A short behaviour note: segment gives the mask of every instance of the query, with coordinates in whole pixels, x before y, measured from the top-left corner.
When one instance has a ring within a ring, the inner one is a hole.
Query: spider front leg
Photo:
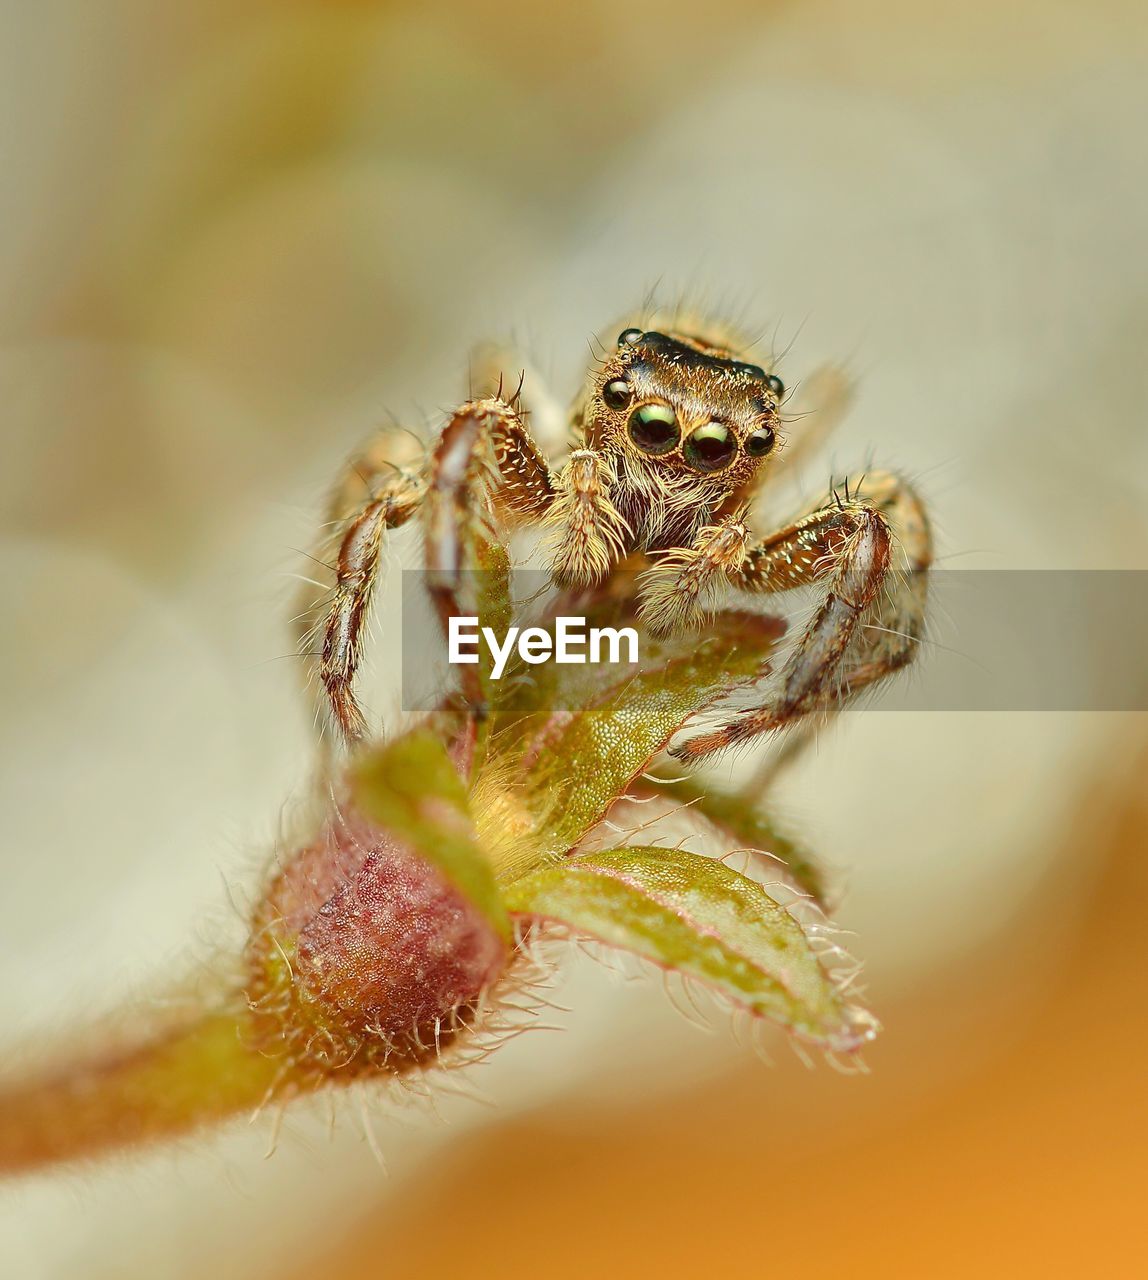
[[[775,701],[743,711],[719,729],[687,740],[672,753],[690,763],[754,736],[787,726],[818,711],[834,708],[864,688],[884,679],[913,659],[923,630],[928,568],[932,559],[931,536],[924,508],[916,494],[897,476],[881,473],[835,491],[831,500],[748,550],[733,580],[746,591],[773,593],[823,579],[828,584],[825,597],[789,659]]]
[[[475,347],[470,354],[468,399],[503,398],[504,387],[517,386],[516,394],[510,398],[522,418],[529,421],[532,436],[540,449],[550,456],[559,456],[569,444],[570,423],[566,406],[553,393],[531,358],[513,344],[488,342]]]
[[[444,633],[448,632],[450,619],[464,612],[460,598],[463,569],[472,560],[476,539],[487,536],[496,513],[509,520],[538,518],[553,508],[559,485],[526,427],[516,405],[497,397],[470,402],[457,411],[441,436],[433,456],[424,513],[427,586]],[[466,666],[461,677],[463,695],[474,718],[485,716],[479,668]]]
[[[505,511],[529,516],[547,508],[554,496],[550,471],[512,404],[495,398],[467,403],[454,414],[428,460],[418,467],[395,466],[378,443],[352,466],[338,490],[332,507],[336,520],[333,590],[322,600],[313,602],[300,616],[303,636],[321,636],[318,648],[310,647],[331,719],[345,743],[354,744],[366,734],[367,723],[355,691],[371,601],[378,574],[383,535],[420,512],[425,526],[427,586],[445,631],[451,615],[460,612],[458,597],[462,574],[476,535],[484,530],[490,518],[488,497],[493,490]],[[387,457],[388,472],[370,462],[377,455]],[[478,693],[468,685],[463,689],[473,706]],[[347,495],[359,488],[357,506]]]

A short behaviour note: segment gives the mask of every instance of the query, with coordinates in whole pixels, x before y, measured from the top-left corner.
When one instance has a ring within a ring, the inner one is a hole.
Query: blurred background
[[[234,941],[290,799],[305,787],[313,757],[285,620],[328,482],[348,451],[384,419],[429,429],[465,391],[468,349],[481,338],[514,339],[565,399],[577,388],[590,336],[649,295],[691,298],[775,340],[788,382],[831,359],[859,378],[859,402],[829,452],[797,477],[809,492],[870,459],[913,475],[933,506],[944,565],[980,569],[1148,568],[1148,260],[1142,245],[1148,218],[1148,10],[1130,1],[979,0],[944,11],[904,0],[568,4],[249,0],[49,0],[34,6],[4,0],[0,12],[0,574],[5,619],[0,677],[0,1052],[9,1064]],[[804,1068],[779,1039],[769,1068],[716,1023],[707,1036],[678,1015],[657,984],[572,960],[557,983],[563,1033],[521,1036],[475,1075],[492,1106],[443,1097],[436,1110],[369,1098],[388,1172],[371,1157],[359,1112],[291,1114],[270,1160],[266,1123],[130,1161],[29,1180],[0,1191],[0,1258],[5,1276],[60,1277],[579,1275],[1031,1276],[1144,1274],[1145,1107],[1142,925],[1148,848],[1148,723],[1136,714],[880,712],[847,715],[784,783],[778,806],[832,868],[884,1031],[861,1078]],[[960,651],[940,608],[935,640]],[[1104,665],[1103,646],[1070,660]]]

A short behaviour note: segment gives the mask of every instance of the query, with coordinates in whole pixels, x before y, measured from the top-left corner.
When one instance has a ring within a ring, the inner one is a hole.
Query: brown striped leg
[[[487,342],[472,349],[469,364],[470,388],[467,399],[506,398],[515,407],[521,419],[529,424],[531,434],[538,447],[549,455],[557,455],[569,445],[570,427],[569,415],[566,405],[551,393],[539,371],[528,356],[510,344]],[[515,396],[504,396],[505,392],[517,389]]]
[[[345,526],[337,553],[336,579],[322,627],[318,671],[332,718],[346,744],[357,742],[366,733],[366,721],[353,689],[361,659],[366,622],[376,581],[384,531],[406,524],[423,498],[422,481],[410,477],[396,481],[352,517]]]
[[[488,494],[501,511],[516,516],[541,516],[554,502],[555,484],[547,464],[513,404],[497,397],[469,402],[458,409],[443,432],[431,458],[424,511],[427,586],[445,634],[451,617],[464,612],[459,599],[464,568],[473,561],[474,540],[486,532],[491,515]],[[484,715],[478,666],[462,668],[463,693],[473,713]]]
[[[922,632],[931,540],[924,509],[914,492],[896,477],[885,473],[868,477],[852,488],[843,484],[830,501],[750,549],[735,580],[745,590],[773,593],[823,579],[827,585],[825,598],[788,661],[777,698],[766,705],[745,710],[719,729],[687,740],[672,754],[692,762],[748,738],[793,724],[811,713],[836,708],[846,699],[906,665],[913,658]]]
[[[490,483],[508,514],[533,514],[545,509],[552,492],[548,468],[511,405],[494,399],[466,404],[452,419],[428,461],[412,436],[397,430],[381,433],[348,469],[333,495],[330,511],[332,533],[322,561],[333,557],[334,587],[312,582],[298,621],[302,649],[316,659],[318,675],[331,721],[346,744],[363,738],[367,725],[354,688],[361,660],[366,627],[385,531],[405,524],[421,506],[426,507],[428,584],[444,625],[456,592],[466,532],[486,518],[485,504],[478,495]]]
[[[293,622],[300,653],[308,659],[308,687],[317,698],[316,712],[324,736],[334,729],[342,740],[354,740],[365,730],[362,715],[352,691],[361,654],[362,640],[384,529],[406,523],[421,498],[426,460],[426,446],[411,432],[396,426],[380,430],[345,468],[334,487],[328,502],[323,536],[311,560]]]

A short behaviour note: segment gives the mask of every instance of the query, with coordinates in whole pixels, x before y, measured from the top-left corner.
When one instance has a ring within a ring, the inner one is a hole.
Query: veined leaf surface
[[[799,923],[754,881],[713,859],[680,851],[652,848],[626,848],[588,855],[564,864],[538,868],[504,890],[511,913],[558,922],[604,943],[624,949],[698,981],[754,1013],[777,1022],[804,1039],[829,1049],[851,1051],[873,1038],[878,1025],[866,1011],[847,1003],[818,959]]]

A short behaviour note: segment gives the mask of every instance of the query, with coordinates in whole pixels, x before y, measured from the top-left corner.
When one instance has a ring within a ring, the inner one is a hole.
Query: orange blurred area
[[[529,1266],[544,1275],[952,1277],[1140,1276],[1146,1266],[1145,1194],[1148,1189],[1148,1098],[1144,1089],[1148,1028],[1142,1005],[1145,954],[1142,921],[1148,883],[1148,794],[1138,780],[1131,786],[1090,785],[1076,822],[1062,832],[1066,858],[1097,858],[1104,866],[1073,927],[1057,938],[1055,963],[1037,991],[1020,1003],[1008,983],[1049,941],[1045,918],[1064,882],[1045,884],[1027,917],[925,999],[887,1011],[892,1024],[871,1058],[873,1075],[845,1081],[823,1066],[814,1076],[784,1060],[771,1070],[748,1062],[697,1089],[615,1111],[574,1106],[526,1116],[464,1142],[340,1241],[325,1244],[294,1276],[375,1277],[384,1263],[392,1274],[499,1276]],[[932,1094],[919,1082],[943,1057],[942,1082]]]

